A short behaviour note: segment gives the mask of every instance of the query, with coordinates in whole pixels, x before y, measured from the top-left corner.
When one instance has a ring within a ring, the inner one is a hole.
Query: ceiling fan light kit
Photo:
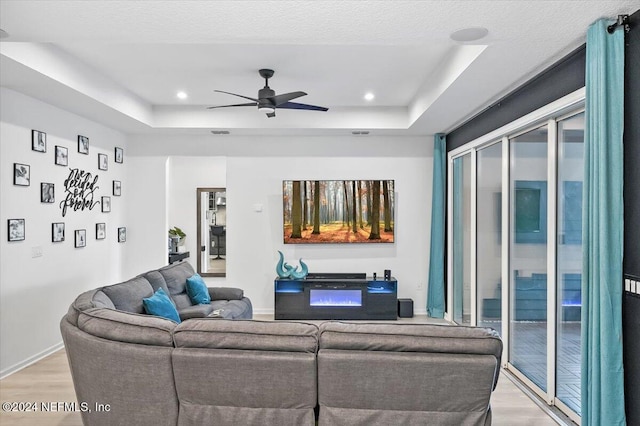
[[[219,90],[215,90],[215,92],[223,93],[239,97],[249,100],[253,102],[207,107],[211,109],[233,107],[254,106],[258,106],[258,111],[264,113],[270,118],[275,117],[275,109],[293,109],[317,111],[327,111],[328,108],[313,105],[291,102],[290,101],[308,94],[305,92],[299,91],[276,95],[275,91],[270,88],[267,81],[273,76],[274,71],[270,69],[259,69],[260,76],[265,79],[265,86],[258,91],[258,98],[254,98],[229,92]]]

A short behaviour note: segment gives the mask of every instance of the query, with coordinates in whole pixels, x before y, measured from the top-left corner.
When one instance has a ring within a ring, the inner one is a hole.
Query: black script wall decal
[[[90,173],[83,170],[69,168],[70,172],[69,176],[64,182],[64,187],[66,195],[63,201],[60,202],[60,207],[62,210],[62,216],[65,216],[69,207],[74,211],[89,209],[93,209],[100,201],[94,201],[94,192],[100,187],[97,185],[98,179],[98,175],[94,176]]]

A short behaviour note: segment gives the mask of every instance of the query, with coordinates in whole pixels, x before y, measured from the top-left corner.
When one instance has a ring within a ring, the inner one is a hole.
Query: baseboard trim
[[[9,376],[39,361],[56,352],[64,347],[64,343],[62,341],[41,352],[26,359],[25,360],[5,369],[5,370],[0,371],[0,380],[4,379]]]
[[[253,312],[253,314],[260,315],[274,315],[274,309],[255,309],[254,307]]]

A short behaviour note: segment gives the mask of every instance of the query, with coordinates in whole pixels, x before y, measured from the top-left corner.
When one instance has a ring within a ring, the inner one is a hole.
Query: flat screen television
[[[395,189],[394,180],[284,180],[283,185],[283,240],[285,244],[365,243],[395,243]]]

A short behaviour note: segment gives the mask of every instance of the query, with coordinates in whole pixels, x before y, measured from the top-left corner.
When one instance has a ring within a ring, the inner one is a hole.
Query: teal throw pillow
[[[149,314],[163,317],[174,321],[177,323],[181,322],[178,312],[173,302],[168,295],[164,292],[162,288],[159,288],[150,298],[143,298],[143,305],[146,313]]]
[[[207,286],[200,275],[197,273],[187,279],[186,285],[187,293],[191,300],[193,304],[209,304],[211,301]]]

